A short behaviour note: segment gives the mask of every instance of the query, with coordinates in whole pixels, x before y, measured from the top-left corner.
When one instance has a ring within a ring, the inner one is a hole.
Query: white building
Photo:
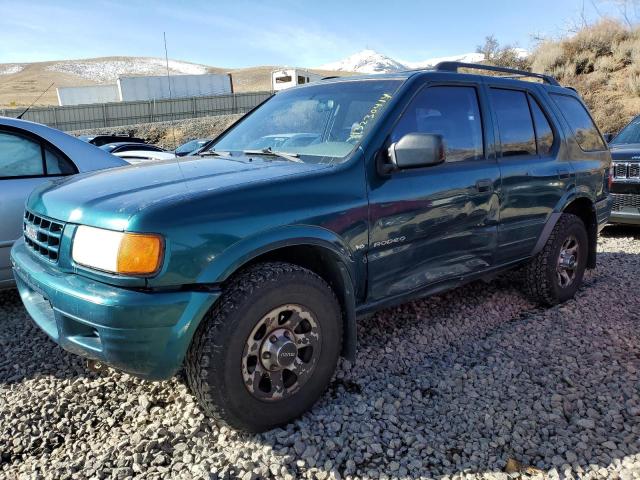
[[[153,76],[119,77],[116,84],[97,85],[78,87],[65,87],[57,88],[59,106],[130,101],[160,100],[171,98],[183,98],[232,94],[233,90],[231,74],[201,74],[199,75],[170,75],[168,79],[167,75]],[[169,90],[169,81],[171,86]]]
[[[305,69],[289,68],[274,70],[271,75],[272,91],[278,91],[283,90],[291,87],[308,83],[322,79],[323,76]]]

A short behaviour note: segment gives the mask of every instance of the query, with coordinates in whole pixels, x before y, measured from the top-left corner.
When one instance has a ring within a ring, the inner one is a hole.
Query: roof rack
[[[465,68],[483,70],[498,72],[507,73],[520,77],[527,77],[538,78],[551,85],[560,86],[556,79],[548,75],[541,74],[503,67],[488,65],[449,61],[448,61],[438,63],[435,67],[435,71],[452,72],[456,72],[457,74],[459,68]]]

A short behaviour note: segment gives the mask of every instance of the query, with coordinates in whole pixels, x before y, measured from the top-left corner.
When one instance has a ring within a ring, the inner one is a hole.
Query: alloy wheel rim
[[[558,257],[556,270],[556,274],[559,286],[562,288],[567,288],[574,282],[577,274],[579,253],[579,244],[576,237],[571,235],[566,238],[561,247]]]
[[[320,354],[321,340],[320,327],[313,313],[306,307],[296,304],[286,304],[273,309],[259,320],[246,340],[242,358],[242,373],[245,386],[251,395],[263,401],[278,401],[293,395],[307,382],[314,372]]]

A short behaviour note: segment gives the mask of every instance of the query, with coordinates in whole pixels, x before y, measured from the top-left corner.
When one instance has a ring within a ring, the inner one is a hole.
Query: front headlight
[[[163,239],[158,235],[120,232],[86,226],[79,226],[75,233],[72,250],[72,258],[76,263],[90,268],[123,275],[149,275],[157,272],[161,265],[163,252]]]

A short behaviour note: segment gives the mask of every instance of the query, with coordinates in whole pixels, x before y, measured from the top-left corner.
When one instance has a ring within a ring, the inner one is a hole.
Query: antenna
[[[174,106],[172,100],[172,92],[169,66],[167,46],[166,36],[166,32],[163,32],[164,46],[165,53],[166,69],[168,82],[170,105],[170,110],[172,126],[172,132],[175,148],[178,147],[175,134],[175,127]]]
[[[166,36],[166,32],[163,32],[164,45],[166,66],[167,77],[169,90],[170,108],[171,122],[171,129],[175,147],[174,148],[174,153],[178,146],[176,140],[175,129],[175,123],[174,108],[173,103],[169,65],[168,56]],[[180,161],[179,156],[175,153],[175,158],[179,169],[184,181],[185,188],[188,192],[189,188],[184,173],[182,170]]]
[[[54,81],[31,103],[22,113],[15,118],[20,119],[22,119],[23,115],[28,112],[33,105],[54,85]]]

